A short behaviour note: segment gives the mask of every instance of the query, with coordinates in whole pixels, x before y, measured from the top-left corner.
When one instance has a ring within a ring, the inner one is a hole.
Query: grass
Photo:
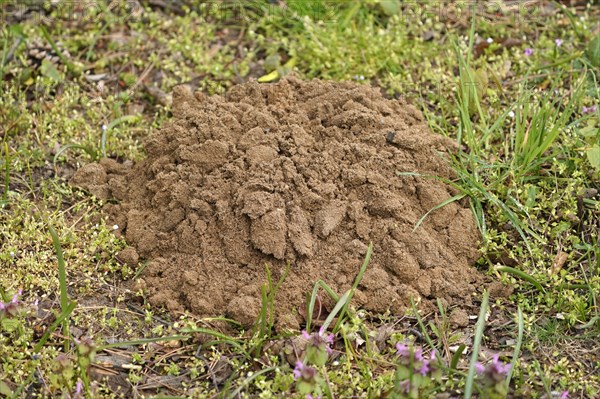
[[[0,133],[2,140],[3,195],[0,204],[0,293],[5,303],[22,288],[23,313],[13,319],[3,318],[0,330],[0,396],[24,397],[29,390],[51,397],[75,397],[79,380],[85,397],[277,397],[300,394],[293,377],[295,338],[301,333],[275,331],[272,324],[274,293],[282,281],[267,281],[256,331],[244,331],[225,318],[199,319],[187,314],[168,315],[147,305],[143,293],[129,291],[122,285],[140,270],[119,262],[116,255],[125,245],[102,220],[100,202],[68,186],[67,179],[76,167],[103,156],[136,160],[143,157],[143,139],[168,118],[170,110],[162,95],[183,82],[213,94],[248,79],[295,73],[304,78],[352,80],[381,87],[389,96],[405,97],[422,109],[433,131],[456,140],[460,148],[451,161],[457,178],[450,182],[460,193],[452,200],[469,197],[484,242],[478,267],[492,279],[515,288],[508,298],[483,299],[479,317],[464,328],[452,323],[452,310],[441,306],[437,314],[375,315],[353,307],[352,296],[368,263],[367,257],[350,292],[335,293],[321,280],[307,296],[307,315],[312,315],[321,290],[338,305],[325,319],[337,342],[325,366],[318,366],[317,390],[325,397],[393,397],[402,379],[394,379],[401,367],[393,344],[404,342],[429,352],[435,348],[445,361],[439,381],[434,375],[422,395],[446,392],[454,396],[484,395],[486,384],[474,371],[475,363],[499,352],[513,367],[501,384],[511,397],[542,397],[568,390],[572,397],[592,398],[600,394],[599,361],[593,351],[600,336],[598,223],[600,214],[598,197],[600,128],[597,11],[590,3],[568,8],[547,1],[524,16],[527,7],[503,10],[492,17],[484,11],[440,14],[437,3],[425,2],[419,7],[402,6],[397,2],[290,2],[288,11],[266,1],[204,5],[189,0],[168,8],[144,3],[143,17],[131,16],[105,2],[86,18],[73,20],[59,7],[48,6],[46,16],[53,22],[43,28],[32,15],[17,23],[7,1],[0,1],[0,13],[7,23],[0,27]],[[46,44],[60,61],[32,63],[29,48]],[[306,332],[316,334],[314,321],[308,318]],[[37,298],[38,311],[28,310]],[[479,310],[464,309],[471,317]]]
[[[467,376],[465,384],[464,399],[469,399],[472,397],[474,389],[476,372],[476,365],[478,361],[481,344],[483,338],[486,314],[488,310],[489,292],[485,291],[481,305],[480,311],[476,326],[472,352]]]

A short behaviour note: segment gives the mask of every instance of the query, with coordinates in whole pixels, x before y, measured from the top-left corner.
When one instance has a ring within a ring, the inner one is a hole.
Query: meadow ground
[[[0,0],[0,118],[2,187],[0,209],[0,397],[226,397],[391,397],[547,397],[592,398],[600,395],[600,308],[599,189],[600,165],[599,90],[600,42],[597,3],[582,1],[489,2],[485,3],[370,1],[361,2],[291,1],[218,2],[142,0],[115,2],[54,1],[50,2]],[[170,117],[172,87],[183,83],[209,94],[222,93],[233,85],[253,79],[270,83],[291,72],[303,79],[349,80],[378,87],[390,98],[402,97],[422,109],[432,130],[459,142],[452,164],[457,178],[450,182],[461,196],[468,197],[482,235],[481,256],[476,267],[497,283],[490,302],[484,294],[473,308],[440,308],[436,313],[374,314],[355,308],[345,293],[331,293],[340,304],[314,323],[327,326],[334,336],[273,330],[268,317],[274,282],[267,288],[256,328],[245,332],[224,318],[200,319],[187,314],[173,315],[148,305],[143,289],[135,293],[130,285],[143,271],[144,263],[127,262],[117,254],[127,245],[102,218],[102,201],[67,184],[77,168],[101,157],[138,160],[144,156],[143,140]],[[303,352],[304,365],[294,365],[298,351]]]

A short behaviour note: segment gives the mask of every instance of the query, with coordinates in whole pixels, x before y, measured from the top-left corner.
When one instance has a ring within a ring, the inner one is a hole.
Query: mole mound
[[[180,87],[174,91],[174,120],[151,136],[146,145],[147,158],[131,167],[107,160],[81,168],[73,182],[117,203],[105,206],[111,223],[118,224],[128,243],[136,248],[140,258],[150,260],[141,277],[151,302],[174,311],[187,310],[202,316],[224,314],[249,326],[257,316],[261,306],[260,286],[266,282],[265,264],[269,266],[276,281],[290,264],[290,272],[276,295],[277,324],[298,327],[300,310],[315,282],[321,278],[340,294],[351,288],[370,242],[374,245],[373,257],[355,296],[356,304],[375,312],[404,312],[411,296],[417,301],[441,298],[448,303],[467,303],[479,274],[470,265],[477,257],[478,234],[470,209],[455,201],[431,213],[418,229],[412,230],[422,215],[456,193],[437,180],[397,174],[404,171],[450,178],[452,174],[441,154],[446,153],[453,142],[430,132],[418,110],[400,101],[385,99],[376,88],[351,83],[305,82],[292,78],[268,85],[250,83],[233,87],[226,95],[209,97]]]

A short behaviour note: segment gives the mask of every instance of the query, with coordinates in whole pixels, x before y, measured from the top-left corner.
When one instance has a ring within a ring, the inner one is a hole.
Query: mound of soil
[[[261,285],[266,282],[265,264],[269,266],[276,281],[290,264],[290,272],[276,295],[276,318],[279,326],[298,327],[308,292],[320,278],[340,294],[351,287],[371,241],[375,251],[355,298],[357,304],[371,311],[401,313],[408,307],[410,296],[424,303],[439,297],[449,304],[469,302],[478,274],[470,265],[476,258],[479,235],[467,204],[453,203],[433,212],[415,232],[415,223],[429,210],[457,193],[437,180],[397,174],[402,171],[447,177],[453,176],[442,156],[453,146],[450,141],[429,131],[420,113],[413,107],[396,100],[385,99],[376,88],[351,83],[305,82],[291,78],[269,85],[250,83],[234,87],[224,96],[208,97],[180,86],[173,94],[173,121],[152,135],[146,144],[147,158],[136,164],[121,164],[109,159],[80,168],[72,181],[102,198],[117,200],[105,206],[111,225],[115,223],[135,251],[129,249],[126,258],[150,260],[138,284],[147,290],[151,302],[177,312],[185,309],[201,316],[224,314],[249,326],[257,317],[261,304]]]

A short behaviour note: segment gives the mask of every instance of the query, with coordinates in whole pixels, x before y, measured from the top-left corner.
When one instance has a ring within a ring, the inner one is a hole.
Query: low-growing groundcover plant
[[[334,2],[119,2],[68,2],[15,2],[0,0],[0,167],[2,184],[0,222],[0,397],[103,398],[124,397],[251,397],[270,398],[423,397],[474,397],[595,398],[600,392],[598,345],[600,335],[598,243],[600,146],[598,76],[600,45],[597,8],[590,2],[479,5],[425,1],[417,4],[394,1]],[[306,332],[273,330],[268,304],[277,283],[265,289],[265,311],[254,331],[242,331],[230,320],[166,314],[145,304],[144,292],[127,291],[121,280],[137,278],[144,264],[127,264],[118,255],[125,245],[100,218],[101,202],[65,184],[73,169],[95,158],[139,159],[143,154],[141,143],[151,129],[161,125],[169,115],[169,93],[175,84],[188,83],[208,93],[217,93],[249,77],[270,81],[291,71],[305,78],[316,77],[377,85],[391,96],[405,97],[422,108],[432,129],[459,142],[454,184],[459,196],[470,199],[484,240],[479,268],[514,291],[495,296],[480,309],[440,309],[435,314],[375,315],[353,308],[350,293],[327,292],[325,281],[308,303]],[[318,317],[322,291],[341,307]],[[53,246],[52,226],[60,246]]]
[[[452,377],[455,381],[464,379],[465,375],[455,368],[456,365],[446,364],[434,347],[427,356],[423,349],[412,342],[395,344],[393,386],[381,395],[386,398],[427,398],[443,392],[445,385],[442,381]],[[90,367],[96,356],[99,347],[89,338],[65,340],[65,352],[59,352],[52,361],[51,371],[47,383],[48,392],[55,396],[74,398],[94,397],[98,392],[97,383],[90,384],[89,375]],[[326,327],[333,318],[329,318],[318,331],[310,334],[304,330],[299,337],[304,341],[304,348],[296,361],[292,371],[295,390],[301,397],[312,398],[333,397],[327,372],[337,339],[335,334],[326,332]],[[512,366],[499,360],[499,355],[495,353],[485,365],[480,362],[472,363],[478,376],[466,384],[477,391],[480,397],[489,398],[505,398],[508,393],[508,380]],[[0,322],[3,334],[15,342],[24,336],[28,316],[37,309],[37,303],[28,305],[19,298],[23,292],[18,292],[8,302],[0,302]],[[20,390],[13,392],[5,382],[1,382],[0,393],[6,396],[14,396],[19,394]],[[486,315],[487,293],[483,302],[481,315]],[[563,391],[558,398],[568,398],[568,391]],[[477,321],[483,326],[484,319]],[[455,358],[450,362],[455,363]]]

